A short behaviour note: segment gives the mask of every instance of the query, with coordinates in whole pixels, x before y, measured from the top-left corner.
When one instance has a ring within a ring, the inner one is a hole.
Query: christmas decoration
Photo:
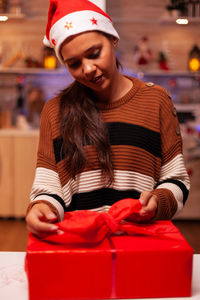
[[[138,44],[135,48],[134,52],[134,56],[135,60],[138,65],[144,65],[148,64],[152,57],[152,52],[148,44],[148,37],[144,36],[145,37],[142,37]]]
[[[44,47],[43,52],[43,64],[44,68],[49,69],[55,69],[57,66],[57,61],[56,57],[52,48],[48,47]]]
[[[196,72],[200,70],[200,50],[198,46],[196,45],[194,45],[189,54],[189,60],[188,67],[190,71]]]
[[[163,70],[168,71],[169,69],[168,65],[167,64],[167,58],[164,52],[160,51],[162,52],[159,52],[159,59],[158,57],[159,68]]]

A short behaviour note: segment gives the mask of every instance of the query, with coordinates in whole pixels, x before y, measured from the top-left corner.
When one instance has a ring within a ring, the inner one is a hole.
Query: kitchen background
[[[67,70],[57,62],[51,50],[43,46],[42,42],[45,31],[49,0],[0,0],[0,52],[0,191],[1,195],[0,206],[0,218],[7,223],[8,218],[24,218],[34,175],[38,138],[38,132],[40,113],[45,101],[49,100],[70,83],[72,79]],[[123,67],[122,72],[125,74],[135,76],[144,81],[150,81],[163,86],[172,93],[173,100],[178,112],[184,144],[184,151],[187,169],[191,177],[192,187],[186,206],[176,220],[200,220],[200,94],[200,1],[166,0],[142,0],[138,1],[130,0],[114,0],[100,1],[96,0],[110,15],[121,38],[116,53]],[[183,21],[183,17],[187,17],[188,24],[180,25],[175,22],[179,18]]]

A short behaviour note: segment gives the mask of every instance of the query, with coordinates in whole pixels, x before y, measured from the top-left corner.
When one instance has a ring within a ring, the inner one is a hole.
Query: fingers
[[[56,214],[54,213],[48,205],[44,203],[39,203],[41,204],[35,204],[31,209],[28,214],[26,218],[27,226],[28,230],[32,232],[32,233],[41,237],[54,233],[58,230],[58,226],[51,224],[57,221],[58,221]]]
[[[47,222],[52,223],[57,221],[57,217],[56,215],[47,204],[43,203],[41,203],[39,204],[32,207],[34,208],[32,208],[36,215],[37,213],[40,218],[40,219]]]
[[[146,205],[151,197],[152,195],[150,191],[143,191],[140,196],[140,200],[139,198],[140,203],[144,206],[146,206]]]
[[[57,233],[58,229],[58,227],[56,228],[47,227],[43,229],[45,231],[42,231],[42,229],[38,224],[38,227],[33,226],[29,225],[27,227],[28,230],[39,237],[43,238],[52,234],[53,234]]]
[[[151,212],[155,212],[157,208],[157,196],[152,194],[151,191],[145,191],[143,192],[142,192],[139,200],[143,207],[142,208],[140,211],[140,214],[143,215],[147,214]]]

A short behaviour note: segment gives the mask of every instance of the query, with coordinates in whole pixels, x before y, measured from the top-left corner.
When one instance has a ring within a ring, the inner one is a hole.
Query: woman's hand
[[[58,222],[58,218],[54,212],[53,212],[48,204],[43,203],[39,203],[34,205],[33,206],[28,213],[26,217],[27,227],[27,229],[33,233],[34,234],[40,237],[44,237],[50,234],[58,232],[58,227],[52,223]]]
[[[140,215],[143,216],[150,214],[155,214],[158,204],[158,200],[157,196],[152,194],[151,191],[143,191],[140,196],[139,200],[142,205],[142,209],[140,211]]]

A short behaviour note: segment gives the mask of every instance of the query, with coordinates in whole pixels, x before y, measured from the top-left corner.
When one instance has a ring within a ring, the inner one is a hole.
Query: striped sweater
[[[149,190],[158,197],[158,206],[155,219],[170,219],[181,210],[187,198],[190,185],[189,179],[185,167],[182,152],[182,141],[176,111],[170,97],[165,89],[157,85],[145,83],[135,78],[130,78],[133,83],[131,90],[120,99],[111,103],[101,104],[100,108],[103,120],[107,123],[109,134],[114,172],[114,181],[111,186],[105,187],[101,179],[102,175],[95,147],[91,145],[87,146],[87,153],[88,161],[82,173],[78,175],[75,180],[70,177],[70,173],[65,161],[60,159],[62,140],[60,136],[59,96],[46,103],[41,116],[40,135],[36,172],[31,194],[31,201],[29,208],[35,203],[44,201],[51,206],[62,221],[65,211],[88,209],[98,211],[107,211],[112,204],[121,199],[128,197],[138,199],[142,191]]]

